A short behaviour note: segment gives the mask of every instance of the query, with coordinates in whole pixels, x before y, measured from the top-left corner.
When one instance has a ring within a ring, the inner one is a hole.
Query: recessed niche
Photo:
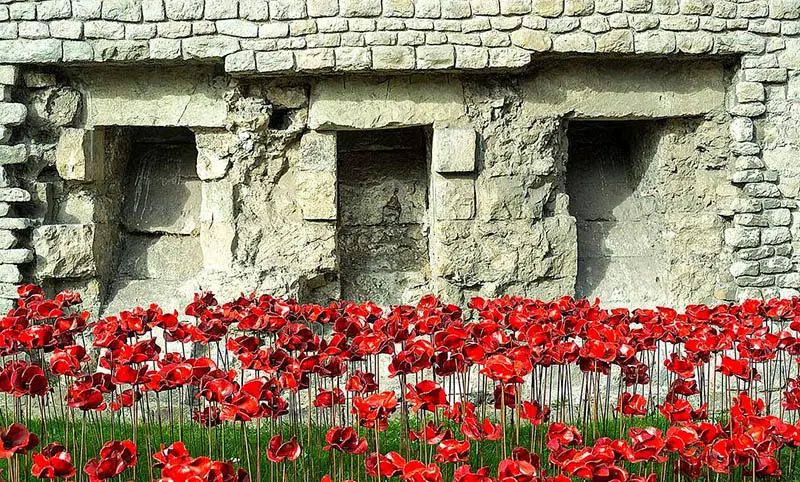
[[[130,147],[123,175],[120,205],[119,248],[115,265],[116,271],[105,310],[112,312],[129,308],[140,298],[151,295],[155,301],[169,304],[171,297],[184,296],[178,291],[181,285],[194,277],[202,268],[202,252],[198,236],[200,227],[201,184],[196,172],[197,150],[193,132],[184,128],[149,127],[128,129]]]
[[[569,196],[570,212],[577,220],[578,273],[576,283],[576,295],[580,297],[599,297],[602,301],[613,304],[650,305],[668,298],[668,288],[666,279],[665,242],[662,238],[663,215],[659,196],[641,181],[653,160],[651,151],[640,147],[645,136],[651,136],[654,131],[655,121],[571,121],[568,126],[568,154],[566,189]]]
[[[428,203],[428,166],[429,138],[424,128],[410,128],[367,131],[343,131],[338,133],[338,209],[339,215],[337,239],[341,294],[343,299],[362,301],[368,299],[383,305],[400,303],[427,290],[430,270],[426,219]]]

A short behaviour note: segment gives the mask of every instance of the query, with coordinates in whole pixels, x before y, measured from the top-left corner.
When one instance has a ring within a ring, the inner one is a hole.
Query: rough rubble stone
[[[28,146],[23,144],[15,145],[10,146],[0,145],[0,165],[22,164],[26,162],[28,158]]]

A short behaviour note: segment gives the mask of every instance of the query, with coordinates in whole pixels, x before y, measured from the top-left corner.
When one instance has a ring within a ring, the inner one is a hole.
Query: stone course
[[[250,289],[322,299],[337,297],[338,168],[336,131],[424,126],[430,130],[430,204],[425,226],[431,253],[428,288],[457,302],[473,294],[492,296],[508,291],[546,298],[574,292],[577,269],[576,227],[563,186],[568,154],[564,131],[571,120],[703,118],[721,129],[683,135],[698,141],[691,152],[677,152],[675,158],[704,161],[680,181],[697,188],[696,205],[679,194],[681,215],[667,222],[675,239],[697,239],[704,256],[671,268],[686,281],[676,292],[698,292],[690,280],[703,274],[716,292],[699,300],[682,298],[674,303],[800,294],[796,249],[800,240],[797,206],[800,193],[800,0],[741,1],[703,0],[131,0],[0,0],[0,299],[13,298],[13,284],[34,278],[55,288],[82,287],[97,308],[122,306],[151,294],[166,301],[204,287],[232,293]],[[195,140],[196,171],[190,179],[155,169],[145,184],[161,199],[177,185],[185,187],[187,212],[147,212],[135,202],[139,221],[127,223],[138,235],[116,232],[119,219],[132,216],[121,200],[141,200],[120,186],[136,127],[188,127]],[[119,251],[128,246],[155,257],[190,256],[196,261],[180,280],[152,270],[139,270],[128,286],[119,287]],[[138,236],[178,236],[148,242]],[[161,182],[172,175],[182,178],[179,184]]]

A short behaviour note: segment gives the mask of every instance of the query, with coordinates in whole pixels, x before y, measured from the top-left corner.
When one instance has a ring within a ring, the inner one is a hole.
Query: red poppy
[[[503,459],[498,466],[498,482],[535,482],[539,475],[539,471],[534,465],[529,462],[511,459]]]
[[[373,452],[368,455],[365,460],[366,473],[370,476],[375,477],[382,477],[389,478],[401,475],[406,464],[405,459],[396,452],[390,452],[385,455],[381,455]]]
[[[546,437],[547,445],[550,450],[555,450],[559,448],[574,445],[579,445],[583,443],[582,436],[576,427],[567,425],[560,422],[550,423]]]
[[[478,422],[477,418],[473,415],[468,415],[464,417],[464,421],[461,426],[461,432],[468,438],[472,440],[497,440],[501,438],[503,434],[503,427],[499,424],[492,424],[488,418],[484,419],[482,423]]]
[[[737,360],[723,355],[721,363],[717,368],[717,371],[727,376],[733,376],[742,380],[748,381],[760,379],[755,368],[751,368],[749,360],[745,359],[741,359]]]
[[[334,449],[344,453],[357,454],[362,454],[366,452],[367,448],[367,440],[364,438],[359,438],[355,431],[352,427],[333,427],[326,432],[326,440],[328,444],[323,449],[329,451]]]
[[[32,433],[23,425],[18,423],[14,423],[4,430],[0,427],[0,442],[3,446],[0,446],[0,457],[4,458],[8,458],[16,454],[25,455],[31,450],[37,446],[39,442],[38,436]]]
[[[663,462],[667,458],[660,455],[665,446],[665,442],[662,436],[661,431],[652,427],[643,428],[633,427],[628,432],[631,439],[631,450],[627,457],[631,463],[646,462],[656,461],[657,462]]]
[[[42,479],[69,478],[76,474],[76,470],[72,463],[71,455],[67,452],[64,446],[56,442],[46,446],[41,453],[37,453],[33,454],[32,459],[33,464],[31,470],[32,475],[37,478]]]
[[[413,386],[410,384],[407,385],[407,394],[406,399],[412,405],[412,409],[415,413],[420,410],[434,411],[438,408],[448,406],[447,397],[445,392],[439,383],[431,380],[424,380]]]
[[[366,373],[362,371],[356,370],[352,376],[346,381],[345,389],[352,392],[362,393],[370,393],[378,390],[378,386],[375,380],[375,374],[371,373]]]
[[[548,421],[550,414],[550,407],[544,407],[537,401],[530,402],[525,400],[521,405],[520,416],[521,419],[529,420],[532,425],[538,426]]]
[[[87,462],[84,468],[84,472],[88,475],[92,481],[109,479],[115,477],[136,464],[136,446],[129,440],[122,441],[110,441],[103,445],[100,451],[98,459],[92,459]]]
[[[470,450],[470,444],[468,440],[463,440],[447,439],[449,440],[444,440],[438,444],[434,458],[438,463],[454,463],[466,461]]]
[[[341,389],[335,388],[332,390],[321,389],[313,401],[313,406],[317,408],[331,408],[337,405],[341,405],[345,403],[345,396]]]
[[[627,392],[623,392],[620,397],[618,404],[615,410],[626,416],[632,416],[643,417],[647,415],[647,409],[646,407],[647,401],[645,397],[639,394],[632,394]]]
[[[472,473],[470,465],[461,465],[454,471],[453,478],[453,482],[492,482],[492,478],[489,475],[489,467],[484,467]]]
[[[423,441],[430,445],[437,445],[444,440],[449,439],[453,437],[451,429],[445,429],[443,424],[436,426],[433,421],[429,421],[420,431],[409,430],[409,437],[411,441]]]
[[[385,430],[388,426],[388,416],[396,410],[398,403],[395,393],[391,390],[377,394],[373,394],[364,399],[357,396],[353,398],[353,407],[350,412],[358,415],[360,425],[369,428],[377,428],[381,431]]]
[[[407,462],[403,470],[402,478],[407,482],[442,482],[443,480],[441,472],[438,466],[432,463],[427,465],[417,460],[414,460]]]
[[[301,448],[297,442],[296,437],[292,437],[289,441],[284,443],[282,435],[276,435],[270,439],[267,451],[267,456],[270,461],[278,463],[285,460],[292,461],[297,460],[301,453]]]

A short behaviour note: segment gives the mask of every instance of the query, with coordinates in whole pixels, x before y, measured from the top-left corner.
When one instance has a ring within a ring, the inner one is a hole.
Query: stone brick
[[[56,150],[56,167],[59,174],[65,180],[88,182],[102,179],[105,164],[104,160],[105,150],[103,130],[88,130],[77,128],[65,128],[60,134]]]
[[[95,257],[95,225],[91,224],[78,225],[45,225],[34,229],[32,235],[32,244],[36,254],[35,275],[38,279],[67,278],[74,278],[95,275],[97,268]]]
[[[339,0],[340,14],[345,17],[372,17],[380,15],[382,10],[381,0]]]
[[[237,17],[239,6],[239,0],[205,0],[205,18],[210,20],[227,19],[232,19]]]
[[[33,252],[29,249],[18,248],[16,249],[4,249],[0,250],[0,264],[24,264],[34,260]]]
[[[61,41],[54,39],[38,39],[34,40],[24,39],[19,40],[0,40],[0,63],[52,63],[60,61],[62,57],[62,46]]]
[[[194,20],[203,18],[204,4],[203,0],[164,0],[164,2],[166,17],[172,20]]]
[[[101,0],[72,0],[72,17],[78,20],[89,20],[100,19],[102,12],[102,5]]]
[[[56,21],[50,22],[50,33],[54,38],[79,40],[82,36],[83,30],[83,24],[80,22],[69,20],[60,20]]]
[[[330,70],[335,67],[335,57],[333,49],[318,48],[316,49],[306,49],[295,52],[296,68],[301,71],[307,71]]]
[[[301,0],[271,0],[269,3],[270,18],[274,20],[288,20],[305,18],[307,14],[306,11],[306,4]]]
[[[796,19],[800,18],[800,1],[796,0],[769,0],[769,17],[776,19]]]
[[[259,27],[257,24],[246,20],[234,19],[216,20],[216,29],[219,34],[237,37],[253,38],[258,37]]]
[[[12,125],[10,126],[18,125],[24,122],[28,112],[26,107],[24,104],[12,103],[0,103],[0,124],[5,125]]]
[[[416,62],[418,68],[425,69],[446,69],[454,67],[455,63],[455,51],[453,45],[441,45],[439,46],[421,46],[417,47],[416,52],[417,57]]]
[[[0,231],[0,249],[4,249],[2,250],[13,248],[17,245],[18,241],[16,237],[12,231],[3,230],[5,231]]]
[[[29,192],[23,189],[19,188],[6,187],[4,188],[0,188],[0,203],[10,203],[27,202],[31,200],[31,196]],[[6,204],[6,211],[8,210]],[[9,214],[7,212],[3,215]]]
[[[256,66],[255,53],[251,50],[244,50],[246,51],[236,52],[225,57],[225,72],[248,72],[256,70]]]
[[[746,276],[757,276],[760,272],[760,267],[759,262],[743,261],[738,261],[731,264],[730,271],[731,275],[735,277]]]
[[[256,64],[258,72],[277,72],[293,70],[295,65],[294,56],[291,51],[277,51],[275,52],[256,52]]]
[[[49,20],[69,18],[72,13],[72,9],[70,0],[45,0],[47,1],[42,1],[37,4],[37,18],[40,20]]]
[[[181,57],[181,40],[177,39],[167,39],[158,38],[149,40],[149,48],[151,59],[176,59]]]
[[[223,58],[232,53],[236,52],[241,48],[238,40],[230,37],[220,36],[202,36],[200,37],[193,37],[182,40],[182,52],[184,58],[196,58],[200,59],[213,58]]]
[[[790,259],[786,257],[774,257],[765,259],[760,262],[760,269],[761,273],[769,274],[786,273],[792,269],[792,263]]]
[[[0,65],[0,85],[14,85],[18,82],[19,78],[19,67],[12,65]],[[0,104],[0,109],[1,109],[4,104]]]
[[[22,280],[22,276],[18,266],[13,264],[0,264],[0,282],[5,283],[20,283]]]
[[[335,62],[335,66],[336,70],[348,71],[349,70],[358,71],[369,70],[372,66],[371,49],[364,47],[341,47],[334,50]]]
[[[380,70],[409,70],[414,68],[416,61],[415,49],[411,47],[395,46],[376,46],[372,48],[372,55],[373,69]]]
[[[314,221],[334,221],[337,216],[337,188],[335,171],[299,171],[296,177],[296,185],[297,199],[304,219]]]
[[[23,144],[10,146],[0,145],[0,165],[6,165],[21,164],[26,162],[28,157],[28,147]]]
[[[443,173],[463,173],[475,171],[476,161],[476,132],[469,128],[436,128],[433,134],[432,159],[432,168],[434,172]]]
[[[534,14],[544,17],[559,17],[564,11],[564,0],[532,0],[532,10]]]
[[[0,218],[0,230],[11,230],[15,231],[20,230],[24,230],[30,228],[34,224],[32,220],[25,218]]]
[[[104,0],[102,7],[102,19],[127,22],[141,22],[143,18],[142,13],[142,0]]]
[[[144,22],[160,22],[166,20],[166,15],[163,0],[142,0],[142,14]],[[212,3],[212,0],[208,0],[207,4]]]
[[[597,36],[596,47],[597,52],[620,53],[633,53],[634,45],[633,33],[625,30],[614,30]]]
[[[738,82],[735,86],[736,97],[738,101],[743,103],[748,102],[762,102],[765,98],[765,92],[763,84],[756,82]]]
[[[459,220],[472,219],[475,214],[475,193],[474,182],[472,178],[443,176],[438,174],[433,174],[433,189],[434,193],[433,198],[433,208],[436,220]]]
[[[519,47],[529,50],[540,52],[547,52],[552,46],[552,40],[549,34],[545,32],[523,28],[515,31],[511,33],[511,43]]]
[[[634,34],[634,44],[636,53],[663,54],[668,54],[673,53],[676,49],[676,37],[673,32],[657,31],[647,31]]]
[[[724,231],[725,242],[730,246],[737,248],[748,248],[760,246],[761,236],[761,230],[757,228],[729,228]]]

